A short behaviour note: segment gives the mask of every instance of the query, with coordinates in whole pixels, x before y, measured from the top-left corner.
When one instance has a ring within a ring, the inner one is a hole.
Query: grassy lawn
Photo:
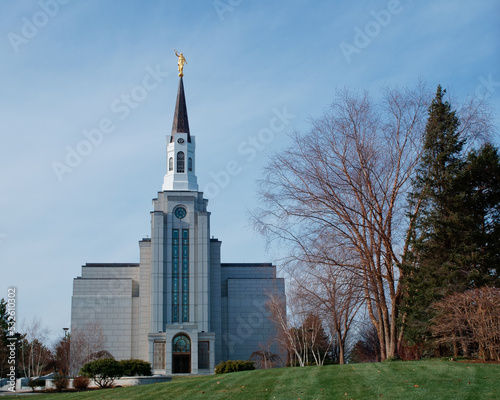
[[[320,367],[291,368],[251,371],[221,375],[176,378],[168,383],[76,393],[35,395],[28,398],[51,400],[89,399],[93,400],[108,399],[234,399],[240,400],[271,399],[289,400],[294,399],[402,399],[406,400],[415,399],[500,399],[500,364],[469,364],[435,360],[437,361],[394,362],[324,366]]]

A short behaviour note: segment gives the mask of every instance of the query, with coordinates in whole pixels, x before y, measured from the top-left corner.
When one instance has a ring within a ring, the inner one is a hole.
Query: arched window
[[[189,353],[191,352],[190,339],[186,336],[181,334],[181,335],[176,336],[173,340],[172,345],[172,352],[175,353]]]
[[[192,158],[188,158],[188,170],[190,173],[193,169],[192,162]]]
[[[185,171],[185,157],[184,152],[178,152],[177,155],[177,173],[184,173]]]
[[[175,336],[172,342],[172,371],[175,375],[175,373],[191,373],[191,343],[189,337],[180,333],[179,335]]]
[[[169,160],[169,165],[168,170],[171,171],[173,170],[173,157],[170,157]]]

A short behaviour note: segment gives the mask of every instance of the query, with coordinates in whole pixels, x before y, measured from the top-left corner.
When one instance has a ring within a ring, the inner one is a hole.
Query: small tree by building
[[[54,354],[54,367],[61,375],[68,376],[70,371],[70,335],[66,335],[58,340],[54,346],[53,352]]]
[[[65,389],[67,389],[69,384],[69,380],[66,376],[57,374],[59,375],[57,375],[54,376],[53,381],[55,388],[57,392],[61,392]]]
[[[22,324],[21,329],[25,333],[21,336],[19,344],[19,365],[25,377],[31,378],[40,376],[44,372],[46,372],[47,367],[52,360],[52,354],[50,350],[45,344],[47,340],[48,333],[48,329],[42,325],[41,320],[37,318],[33,318],[33,320],[26,324]]]
[[[80,374],[86,376],[90,378],[101,388],[106,388],[111,387],[116,378],[120,378],[123,374],[124,369],[122,364],[114,359],[108,358],[106,359],[101,359],[92,361],[85,364],[81,369]]]
[[[78,376],[73,379],[73,387],[78,390],[82,391],[87,389],[90,382],[90,380],[88,377],[84,376]]]
[[[281,361],[281,357],[278,355],[271,352],[267,350],[259,350],[252,353],[250,357],[250,361],[256,361],[260,369],[265,369],[274,368],[277,362]]]
[[[72,376],[76,376],[84,364],[90,361],[100,358],[106,358],[106,354],[102,354],[105,344],[105,339],[102,327],[100,323],[87,323],[83,329],[73,329],[71,333],[70,369],[70,373]]]

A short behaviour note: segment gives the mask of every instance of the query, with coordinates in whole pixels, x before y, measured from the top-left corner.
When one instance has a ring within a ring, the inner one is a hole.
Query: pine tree
[[[461,239],[463,248],[460,252],[462,258],[463,274],[469,287],[480,287],[486,285],[500,287],[500,156],[497,148],[490,144],[486,144],[481,149],[471,151],[468,156],[466,166],[459,179],[460,184],[463,188],[462,229]]]
[[[419,203],[418,212],[412,216],[416,221],[412,235],[411,249],[405,266],[404,283],[406,290],[402,308],[405,319],[405,338],[411,343],[425,344],[431,342],[430,323],[433,316],[432,304],[447,295],[487,284],[498,285],[498,275],[500,227],[500,161],[497,149],[490,145],[486,145],[478,151],[471,151],[468,156],[464,154],[465,139],[460,137],[458,129],[460,122],[455,112],[447,101],[443,101],[444,90],[438,86],[435,98],[430,106],[424,141],[423,153],[409,201],[414,205]]]

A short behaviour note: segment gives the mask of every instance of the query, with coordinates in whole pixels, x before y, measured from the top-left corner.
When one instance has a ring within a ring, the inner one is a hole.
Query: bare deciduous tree
[[[322,264],[308,264],[299,269],[296,274],[292,274],[293,283],[296,287],[297,295],[303,297],[330,328],[331,334],[335,336],[335,342],[338,346],[339,352],[339,363],[344,365],[347,340],[359,309],[364,304],[364,298],[361,278],[351,270],[344,269],[337,265],[326,263]]]
[[[274,368],[277,363],[281,360],[280,356],[267,350],[259,350],[252,353],[249,359],[257,361],[260,369],[267,369]]]
[[[266,206],[254,213],[255,224],[271,240],[277,239],[290,244],[291,252],[283,261],[305,260],[309,263],[338,266],[359,276],[370,319],[377,329],[383,359],[395,355],[399,338],[397,330],[398,306],[401,295],[399,265],[401,261],[400,254],[404,252],[405,234],[408,229],[408,220],[404,218],[406,210],[406,195],[419,156],[429,94],[420,86],[413,90],[384,89],[382,101],[375,103],[366,93],[358,95],[345,90],[339,91],[328,113],[313,122],[313,129],[307,134],[293,134],[291,146],[273,158],[267,167],[259,192]],[[338,252],[333,249],[343,249],[351,258],[337,258]]]
[[[52,358],[52,355],[50,351],[45,345],[49,332],[48,328],[43,326],[39,318],[34,317],[29,323],[22,322],[21,331],[25,333],[20,346],[20,362],[25,376],[29,378],[40,376],[45,368],[50,362]]]
[[[284,300],[273,294],[268,294],[269,299],[266,306],[270,313],[270,318],[275,325],[277,336],[276,340],[281,347],[286,350],[288,357],[287,363],[294,366],[298,365],[302,367],[309,363],[310,349],[314,347],[314,338],[307,334],[305,322],[309,308],[305,308],[304,299],[296,297],[288,297],[288,307],[290,311],[288,314]]]
[[[100,358],[99,353],[104,350],[105,338],[102,327],[100,323],[87,323],[83,329],[75,329],[71,332],[70,347],[71,348],[70,355],[70,372],[72,376],[76,376],[84,364],[95,359]]]
[[[59,373],[65,376],[69,375],[70,365],[70,335],[65,334],[64,336],[56,341],[53,346],[53,350],[55,366]]]
[[[378,338],[376,329],[370,321],[363,321],[358,328],[357,341],[352,348],[349,355],[350,361],[355,363],[370,362],[376,362],[380,361],[380,344]]]
[[[439,343],[446,343],[454,346],[455,356],[458,355],[456,343],[461,343],[464,355],[468,353],[467,346],[471,344],[477,345],[479,358],[500,361],[500,288],[484,287],[451,295],[434,305],[438,315],[434,318],[431,330]]]
[[[323,365],[326,358],[329,354],[334,340],[333,336],[328,337],[323,327],[322,321],[313,306],[305,296],[297,295],[292,289],[289,293],[288,300],[288,305],[289,313],[287,314],[285,303],[282,299],[272,293],[268,295],[269,299],[266,306],[270,313],[270,319],[275,325],[277,335],[276,340],[280,347],[287,351],[287,364],[294,366],[305,366],[313,363],[317,365]]]
[[[305,364],[302,350],[299,343],[296,339],[294,332],[287,316],[286,304],[284,300],[273,293],[269,293],[268,296],[269,299],[266,304],[266,307],[270,314],[270,319],[275,326],[276,334],[276,341],[280,347],[286,351],[288,359],[286,363],[290,363],[290,358],[293,357],[298,360],[300,366],[304,366]]]
[[[327,336],[327,335],[323,326],[323,321],[320,317],[318,310],[315,310],[309,313],[300,328],[300,334],[305,337],[305,342],[310,346],[307,352],[307,357],[311,352],[311,357],[309,363],[313,362],[317,365],[323,365],[327,356],[331,354],[330,350],[334,340],[334,335]]]

